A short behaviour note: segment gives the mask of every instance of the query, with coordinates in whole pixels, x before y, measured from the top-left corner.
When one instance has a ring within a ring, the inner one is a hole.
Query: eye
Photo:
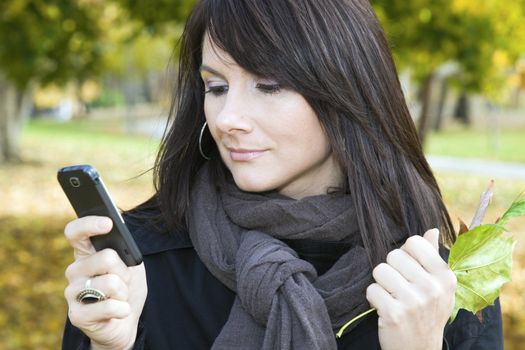
[[[256,86],[256,88],[262,91],[263,93],[268,94],[274,94],[280,92],[281,88],[281,85],[276,83],[269,84],[257,83]]]
[[[228,91],[228,85],[219,85],[215,86],[210,86],[205,92],[205,94],[211,93],[214,96],[220,96],[224,94]]]

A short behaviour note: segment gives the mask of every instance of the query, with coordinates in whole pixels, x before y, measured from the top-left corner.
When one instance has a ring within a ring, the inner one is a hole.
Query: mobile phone
[[[89,165],[75,165],[61,168],[58,172],[57,177],[59,182],[74,210],[79,218],[90,215],[105,216],[110,218],[113,222],[113,226],[111,230],[108,234],[93,236],[89,238],[97,251],[108,248],[114,249],[127,266],[139,265],[142,261],[142,255],[136,243],[130,233],[119,211],[110,196],[103,182],[96,169]]]

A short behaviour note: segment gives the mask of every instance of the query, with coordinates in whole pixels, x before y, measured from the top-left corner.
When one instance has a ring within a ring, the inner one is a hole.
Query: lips
[[[230,158],[234,161],[249,161],[257,158],[263,155],[263,154],[268,151],[264,149],[262,150],[252,149],[230,148],[226,148],[229,150],[230,154]]]

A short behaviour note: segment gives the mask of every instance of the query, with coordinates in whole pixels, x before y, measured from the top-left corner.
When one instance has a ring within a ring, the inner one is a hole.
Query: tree
[[[418,129],[422,142],[426,135],[430,120],[429,112],[431,91],[437,70],[441,65],[452,61],[459,65],[461,72],[460,83],[467,91],[475,91],[495,95],[499,85],[503,81],[502,70],[505,64],[511,65],[521,53],[525,52],[525,1],[502,2],[497,0],[487,0],[480,2],[465,0],[423,0],[403,1],[375,0],[373,2],[379,17],[391,41],[396,62],[401,69],[409,67],[416,81],[420,84],[422,107],[418,122]],[[501,57],[505,57],[503,66]]]
[[[88,1],[52,0],[48,1],[36,0],[4,0],[0,5],[0,161],[20,161],[20,136],[23,123],[29,112],[31,91],[35,82],[46,84],[52,82],[63,83],[72,78],[82,79],[97,73],[100,69],[101,50],[98,41],[102,34],[97,20],[103,9],[102,1]]]
[[[153,33],[163,30],[166,24],[170,25],[184,22],[191,11],[197,0],[151,0],[147,1],[131,0],[114,0],[128,11],[132,18],[139,20],[147,30]]]
[[[124,0],[3,0],[0,4],[0,162],[20,161],[20,137],[22,126],[29,112],[31,91],[34,84],[65,83],[71,80],[83,81],[101,74],[108,66],[107,54],[112,48],[110,33],[117,29],[113,26],[123,23],[113,16],[116,4],[119,12],[122,8],[135,22],[128,26],[133,29],[127,33],[127,37],[121,38],[123,43],[130,40],[145,30],[153,36],[171,24],[181,22],[187,15],[196,0],[152,0],[146,1]]]
[[[419,0],[402,2],[383,0],[375,0],[374,4],[379,17],[383,24],[392,44],[395,60],[400,69],[409,68],[415,81],[420,85],[419,98],[421,102],[421,109],[418,121],[418,130],[421,141],[423,142],[429,124],[430,104],[433,83],[436,76],[436,70],[445,62],[455,56],[456,47],[453,43],[458,42],[459,38],[457,31],[457,19],[450,10],[450,0]]]

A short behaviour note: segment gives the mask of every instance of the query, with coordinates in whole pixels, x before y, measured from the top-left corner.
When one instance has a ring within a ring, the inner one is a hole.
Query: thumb
[[[427,241],[431,243],[433,247],[437,250],[439,249],[439,235],[440,233],[438,229],[436,227],[425,232],[424,236],[423,236]]]

